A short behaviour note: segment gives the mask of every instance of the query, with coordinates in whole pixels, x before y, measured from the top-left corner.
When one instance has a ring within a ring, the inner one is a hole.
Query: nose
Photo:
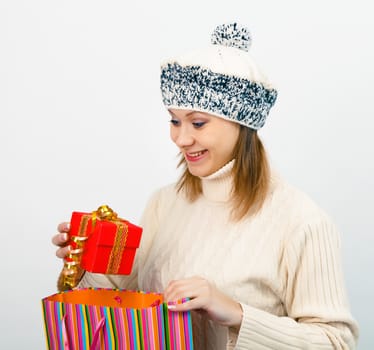
[[[188,126],[184,125],[182,125],[178,127],[172,127],[171,132],[171,137],[174,143],[180,148],[184,148],[193,145],[194,141],[193,133],[189,130]]]

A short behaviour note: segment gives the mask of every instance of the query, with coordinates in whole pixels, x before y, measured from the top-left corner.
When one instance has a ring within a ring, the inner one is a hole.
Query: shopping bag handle
[[[99,349],[100,343],[100,332],[103,328],[105,324],[105,318],[103,317],[99,322],[96,327],[93,336],[92,342],[90,348],[90,350],[101,350]],[[68,334],[66,324],[66,320],[67,314],[65,314],[62,319],[62,336],[64,344],[64,350],[72,350],[74,349],[70,349],[70,346],[68,338]]]
[[[67,332],[66,322],[67,314],[65,314],[62,319],[62,337],[64,345],[64,350],[71,350],[70,347]]]
[[[100,347],[100,332],[104,326],[105,324],[105,318],[102,318],[96,327],[93,337],[92,344],[91,342],[90,350],[100,350],[99,345]]]

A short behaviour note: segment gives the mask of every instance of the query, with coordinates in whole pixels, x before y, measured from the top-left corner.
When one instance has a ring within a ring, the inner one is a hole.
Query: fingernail
[[[66,225],[66,229],[69,230],[70,230],[70,225],[71,227],[70,223],[67,223]]]
[[[176,305],[170,304],[167,305],[168,309],[176,309]]]
[[[63,233],[62,238],[65,242],[66,241],[68,240],[68,234],[67,233]]]

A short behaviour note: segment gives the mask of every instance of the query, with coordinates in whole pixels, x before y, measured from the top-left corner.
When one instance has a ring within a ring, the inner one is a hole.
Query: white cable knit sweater
[[[137,254],[132,276],[108,276],[86,273],[79,286],[114,287],[162,292],[170,280],[196,276],[202,276],[214,283],[220,290],[241,303],[243,310],[243,320],[239,332],[214,324],[199,313],[193,313],[195,350],[248,349],[272,349],[276,350],[295,349],[354,349],[358,333],[357,326],[350,313],[347,301],[341,267],[339,234],[329,218],[306,196],[277,177],[272,178],[271,191],[260,213],[237,222],[230,221],[228,199],[231,188],[231,162],[214,174],[202,179],[203,194],[195,203],[189,203],[182,194],[177,194],[173,185],[161,189],[150,200],[142,218],[143,235],[140,249]]]

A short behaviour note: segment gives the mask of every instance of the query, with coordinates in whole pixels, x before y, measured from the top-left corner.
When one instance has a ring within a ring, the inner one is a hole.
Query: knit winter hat
[[[261,72],[248,52],[251,42],[250,34],[248,29],[240,26],[236,23],[219,25],[214,31],[211,38],[211,45],[203,49],[191,52],[168,60],[161,65],[161,89],[163,101],[167,108],[184,109],[203,111],[246,126],[256,130],[263,126],[270,109],[276,101],[277,92]]]

